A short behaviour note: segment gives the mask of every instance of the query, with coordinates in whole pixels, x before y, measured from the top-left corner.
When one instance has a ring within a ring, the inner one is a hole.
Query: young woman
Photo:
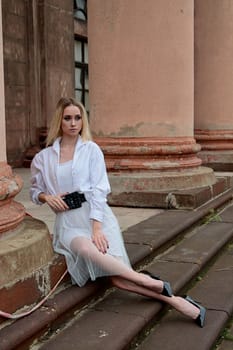
[[[204,327],[205,309],[190,298],[184,298],[173,295],[170,284],[146,272],[140,273],[133,270],[130,264],[117,220],[105,199],[110,190],[103,154],[97,144],[92,141],[85,109],[81,103],[77,102],[72,98],[61,98],[57,105],[55,114],[52,120],[47,140],[47,147],[34,156],[31,167],[31,187],[30,192],[32,201],[37,204],[47,203],[56,214],[53,243],[55,251],[65,256],[68,269],[74,283],[82,287],[89,279],[94,280],[98,277],[110,275],[113,285],[119,288],[163,301],[172,306],[182,313],[195,320],[198,325]],[[73,210],[69,208],[70,204],[65,196],[76,191],[75,196],[79,206]]]

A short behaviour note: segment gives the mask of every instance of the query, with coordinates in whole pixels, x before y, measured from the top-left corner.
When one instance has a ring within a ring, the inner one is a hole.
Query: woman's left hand
[[[108,241],[103,232],[102,231],[101,227],[101,223],[94,220],[93,221],[93,227],[92,242],[94,243],[98,250],[104,254],[108,253],[107,252],[108,247],[109,249]]]

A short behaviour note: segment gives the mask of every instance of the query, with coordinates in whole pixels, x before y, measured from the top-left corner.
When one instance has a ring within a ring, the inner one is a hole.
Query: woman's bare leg
[[[189,317],[193,319],[196,319],[200,312],[200,310],[195,306],[190,303],[183,298],[178,296],[167,297],[153,291],[142,286],[140,286],[119,276],[112,276],[111,280],[114,286],[118,288],[139,294],[144,296],[153,298],[164,302],[175,308],[176,310]]]
[[[200,313],[200,309],[183,298],[178,296],[167,297],[161,294],[164,285],[164,281],[157,280],[152,278],[148,275],[134,271],[133,269],[129,267],[120,260],[113,256],[99,252],[95,245],[88,239],[83,237],[79,237],[72,240],[71,245],[71,249],[75,252],[79,253],[82,257],[87,259],[93,263],[96,264],[111,275],[111,279],[114,285],[115,286],[121,289],[136,293],[141,295],[163,301],[173,307],[178,311],[191,318],[196,319]]]
[[[71,247],[72,251],[76,252],[83,257],[96,264],[104,270],[110,274],[114,276],[121,276],[125,280],[131,281],[135,284],[143,287],[157,293],[161,293],[164,286],[164,281],[156,280],[144,274],[136,272],[125,264],[120,260],[113,256],[99,252],[95,245],[88,239],[83,237],[79,237],[73,239],[71,243]]]

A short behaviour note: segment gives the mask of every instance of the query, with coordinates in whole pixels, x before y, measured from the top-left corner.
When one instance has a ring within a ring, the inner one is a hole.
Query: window
[[[85,38],[80,38],[76,37],[74,42],[75,48],[74,46],[75,72],[75,95],[76,99],[82,102],[86,109],[89,115],[89,95],[88,72],[88,48],[87,39]]]

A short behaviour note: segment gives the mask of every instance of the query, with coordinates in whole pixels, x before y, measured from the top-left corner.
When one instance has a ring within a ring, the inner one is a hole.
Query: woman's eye
[[[74,117],[75,121],[78,121],[82,119],[81,115],[75,115]],[[66,121],[69,121],[73,118],[70,116],[65,116],[62,118]]]

